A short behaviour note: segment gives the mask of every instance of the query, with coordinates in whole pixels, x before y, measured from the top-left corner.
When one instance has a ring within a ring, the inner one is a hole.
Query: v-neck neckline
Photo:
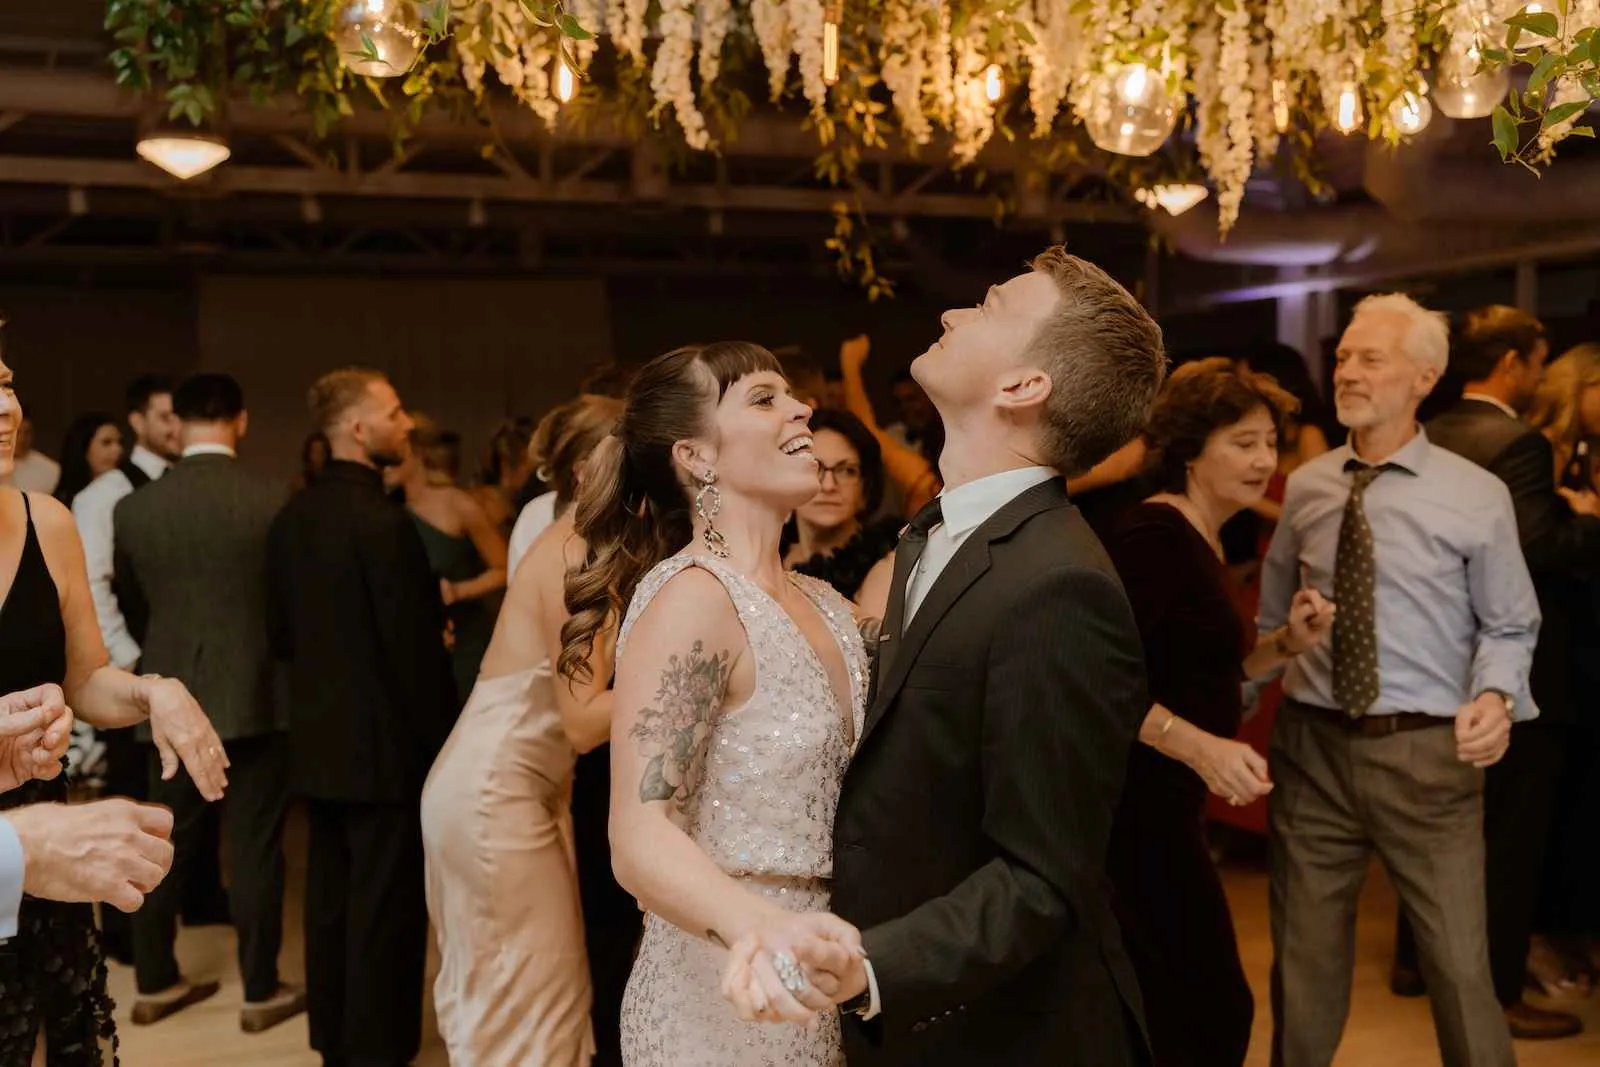
[[[779,599],[755,581],[742,573],[738,575],[776,607],[779,613],[806,649],[812,665],[819,673],[835,704],[836,712],[844,725],[850,745],[853,749],[857,736],[857,687],[852,684],[849,652],[842,634],[823,608],[796,578],[793,572],[785,571],[785,578],[790,588],[798,591],[828,632],[841,659],[846,687],[846,692],[843,699],[834,683],[833,677],[821,655],[806,635],[805,631]]]

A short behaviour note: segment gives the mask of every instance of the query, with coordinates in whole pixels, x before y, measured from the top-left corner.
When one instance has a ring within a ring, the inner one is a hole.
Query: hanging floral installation
[[[1504,160],[1536,167],[1550,162],[1563,138],[1593,135],[1582,116],[1600,95],[1600,0],[668,0],[110,0],[107,24],[121,46],[111,59],[123,84],[163,93],[173,114],[201,126],[229,93],[306,95],[320,131],[338,123],[362,82],[382,100],[397,79],[413,115],[440,96],[462,91],[480,103],[496,84],[555,129],[582,79],[588,96],[639,106],[646,122],[690,151],[715,151],[754,95],[802,114],[819,138],[819,174],[845,186],[866,149],[899,143],[912,151],[942,151],[954,167],[982,170],[984,149],[998,137],[1030,143],[1046,160],[1065,143],[1090,143],[1110,159],[1145,161],[1129,168],[1148,202],[1155,181],[1202,178],[1215,196],[1222,233],[1238,219],[1250,175],[1294,156],[1298,173],[1310,173],[1318,137],[1342,134],[1401,144],[1426,128],[1436,110],[1457,119],[1492,118],[1484,137]],[[596,85],[588,76],[601,46],[615,57],[610,82]]]

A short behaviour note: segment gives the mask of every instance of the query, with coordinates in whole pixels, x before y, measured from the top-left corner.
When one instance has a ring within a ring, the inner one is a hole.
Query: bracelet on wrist
[[[1289,639],[1289,629],[1284,627],[1275,632],[1274,639],[1274,652],[1281,659],[1292,659],[1299,655],[1299,651],[1294,648]]]

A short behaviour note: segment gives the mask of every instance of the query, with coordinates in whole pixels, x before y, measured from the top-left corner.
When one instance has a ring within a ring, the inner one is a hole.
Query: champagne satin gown
[[[694,784],[685,813],[684,830],[722,869],[746,887],[798,912],[829,909],[833,824],[841,782],[864,718],[867,674],[864,646],[848,602],[824,582],[797,574],[788,576],[822,615],[844,659],[852,687],[849,709],[841,708],[824,665],[797,626],[774,599],[752,581],[714,558],[677,556],[658,565],[639,584],[619,637],[617,655],[624,656],[630,626],[671,577],[693,565],[720,579],[739,613],[756,663],[756,688],[744,706],[723,713],[712,724],[703,778]],[[720,992],[724,952],[651,914],[624,998],[621,1025],[625,1067],[843,1067],[838,1015],[827,1016],[811,1027],[742,1022]]]
[[[439,944],[442,965],[433,990],[439,1025],[453,1067],[583,1067],[594,1054],[590,1020],[591,990],[571,833],[570,802],[575,753],[563,730],[549,660],[529,670],[496,678],[480,678],[428,778],[422,801],[429,912]]]

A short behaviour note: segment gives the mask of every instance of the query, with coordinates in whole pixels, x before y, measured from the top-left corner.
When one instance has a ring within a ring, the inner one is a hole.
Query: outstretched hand
[[[154,742],[160,758],[162,780],[172,780],[181,764],[188,771],[198,790],[207,801],[221,800],[227,785],[226,769],[230,764],[221,741],[206,715],[190,692],[182,683],[172,679],[151,677],[146,679],[145,701]]]
[[[836,1004],[856,995],[866,986],[860,935],[856,928],[833,915],[819,912],[783,916],[742,938],[731,947],[721,990],[743,1020],[807,1024]]]
[[[844,341],[841,345],[839,358],[842,371],[859,371],[866,362],[870,353],[870,339],[868,335],[862,334]]]
[[[73,717],[59,685],[47,684],[29,690],[0,696],[0,793],[15,788],[31,780],[47,780],[55,778],[61,771],[61,761],[70,741]]]

